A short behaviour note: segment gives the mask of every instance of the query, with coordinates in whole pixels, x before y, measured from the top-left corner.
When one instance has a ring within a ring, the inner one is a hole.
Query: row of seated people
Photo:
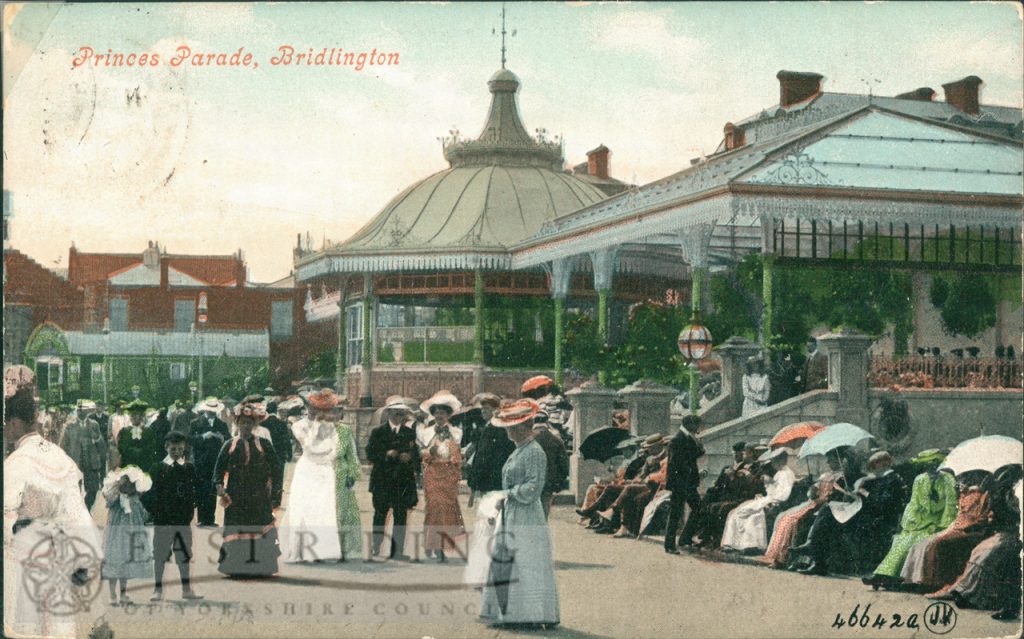
[[[890,453],[876,450],[864,464],[865,475],[860,476],[856,453],[844,447],[827,455],[828,470],[817,477],[797,481],[783,449],[773,451],[740,443],[734,447],[734,463],[724,468],[692,512],[678,539],[679,547],[698,547],[763,556],[762,561],[772,567],[812,574],[870,575],[863,580],[873,587],[910,589],[965,606],[997,611],[997,618],[1017,618],[1020,609],[1019,516],[1021,465],[1006,466],[995,473],[972,471],[955,478],[949,470],[938,470],[945,454],[941,451],[925,451],[912,460],[895,468]],[[638,454],[622,464],[612,480],[591,485],[580,512],[581,522],[600,532],[629,537],[664,529],[664,520],[656,516],[667,504],[665,485],[667,439],[653,436],[644,441]]]

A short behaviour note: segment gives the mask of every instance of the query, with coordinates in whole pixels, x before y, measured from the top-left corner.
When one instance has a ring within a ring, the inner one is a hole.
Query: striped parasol
[[[795,448],[824,430],[825,426],[819,422],[813,421],[806,421],[789,425],[781,429],[769,442],[769,447],[774,448],[785,446]]]

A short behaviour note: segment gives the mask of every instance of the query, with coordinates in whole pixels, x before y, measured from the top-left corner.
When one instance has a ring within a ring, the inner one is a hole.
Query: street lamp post
[[[104,407],[108,406],[108,362],[109,350],[110,328],[110,318],[105,316],[103,324],[104,344],[104,352],[102,365],[103,399]]]
[[[190,393],[192,405],[195,406],[197,403],[197,393],[198,387],[196,381],[190,381],[188,386],[189,386]]]
[[[690,382],[689,401],[691,414],[697,415],[699,402],[699,371],[698,362],[708,357],[712,349],[712,336],[709,330],[700,323],[700,312],[695,312],[692,319],[692,323],[684,328],[678,336],[678,347],[683,357],[689,362]]]
[[[204,292],[200,292],[197,305],[198,306],[197,331],[199,335],[199,361],[198,384],[198,391],[200,396],[204,396],[204,339],[202,329],[205,325],[207,320],[208,307],[207,294]]]

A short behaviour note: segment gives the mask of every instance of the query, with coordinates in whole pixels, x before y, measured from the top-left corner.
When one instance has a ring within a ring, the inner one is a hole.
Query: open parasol
[[[785,446],[794,448],[812,438],[825,429],[825,426],[819,422],[813,421],[806,421],[792,424],[781,429],[769,442],[769,448]]]
[[[622,442],[631,438],[629,431],[614,426],[599,429],[590,434],[581,442],[579,450],[582,458],[604,462],[613,457],[622,454],[622,450],[617,447]]]
[[[799,459],[804,459],[812,455],[825,455],[830,451],[843,446],[855,446],[861,442],[874,437],[869,432],[855,425],[843,422],[831,425],[819,432],[802,446],[799,455]]]
[[[950,468],[956,475],[973,470],[981,470],[993,472],[1005,465],[1024,463],[1024,444],[1020,441],[1011,437],[996,435],[989,435],[966,440],[955,447],[946,458],[940,468]]]

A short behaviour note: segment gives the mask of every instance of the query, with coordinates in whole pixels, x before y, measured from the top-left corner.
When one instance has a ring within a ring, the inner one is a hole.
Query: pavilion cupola
[[[558,171],[562,170],[564,162],[561,139],[548,140],[541,131],[536,139],[528,133],[520,116],[517,99],[520,82],[514,73],[502,68],[487,81],[492,98],[486,122],[481,133],[476,140],[461,139],[456,131],[445,140],[444,153],[452,168],[467,166],[532,166],[549,168]]]

